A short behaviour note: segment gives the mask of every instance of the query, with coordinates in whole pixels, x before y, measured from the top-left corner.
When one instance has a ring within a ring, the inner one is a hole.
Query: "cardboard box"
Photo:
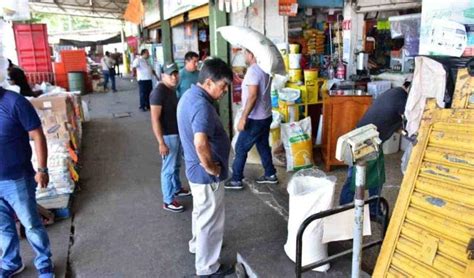
[[[69,96],[54,96],[50,97],[45,97],[33,99],[31,101],[37,112],[41,120],[44,133],[47,139],[71,140],[78,125],[72,100]]]

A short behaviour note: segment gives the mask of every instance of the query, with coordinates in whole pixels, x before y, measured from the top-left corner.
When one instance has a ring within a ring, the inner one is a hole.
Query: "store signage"
[[[279,15],[284,16],[295,16],[297,15],[298,5],[297,0],[279,0]]]
[[[345,20],[342,22],[342,26],[343,30],[351,30],[352,24],[351,25],[351,20]]]
[[[163,11],[164,19],[167,20],[173,17],[181,14],[208,3],[210,1],[202,0],[163,0]]]
[[[160,16],[159,1],[157,0],[146,0],[142,2],[144,2],[144,6],[145,10],[144,11],[144,15],[143,24],[145,27],[160,21]]]

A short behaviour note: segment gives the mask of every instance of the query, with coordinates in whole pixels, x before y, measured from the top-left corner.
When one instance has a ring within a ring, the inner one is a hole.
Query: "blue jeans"
[[[180,171],[180,162],[182,154],[181,145],[180,140],[178,135],[164,135],[164,141],[169,149],[169,154],[163,158],[161,176],[161,183],[163,198],[163,202],[167,204],[173,202],[175,194],[181,190]]]
[[[140,104],[140,108],[150,108],[150,104],[149,100],[150,94],[153,88],[152,80],[141,80],[139,81],[138,82],[139,88]]]
[[[104,80],[104,89],[108,89],[107,88],[109,78],[111,80],[112,88],[113,91],[116,91],[115,74],[110,74],[110,71],[107,71],[103,70]]]
[[[233,170],[232,181],[241,181],[243,178],[243,173],[248,153],[255,144],[259,154],[267,177],[276,174],[276,170],[273,165],[272,158],[271,149],[269,145],[269,138],[270,126],[272,121],[272,117],[262,120],[258,120],[248,119],[247,124],[244,131],[240,132],[235,147],[235,156],[232,168]]]
[[[350,166],[348,169],[347,177],[340,194],[340,199],[339,204],[342,205],[346,204],[351,203],[354,201],[354,197],[355,193],[351,188],[351,184],[352,178],[354,171],[354,167]],[[380,194],[383,184],[379,186],[371,188],[368,189],[369,193],[369,197],[381,195]],[[378,206],[377,205],[378,202],[374,203],[371,203],[369,206],[371,216],[376,216],[374,215],[380,214],[377,211]]]
[[[49,238],[40,218],[35,197],[36,183],[33,177],[29,177],[16,180],[6,180],[0,181],[0,247],[3,251],[2,258],[2,269],[11,270],[18,268],[22,263],[20,255],[20,244],[16,228],[14,216],[16,214],[21,223],[25,228],[26,236],[36,255],[34,263],[37,269],[40,269],[52,266],[51,253]]]

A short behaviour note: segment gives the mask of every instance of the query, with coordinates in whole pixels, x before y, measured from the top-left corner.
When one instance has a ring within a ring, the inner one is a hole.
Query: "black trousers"
[[[140,108],[150,108],[150,102],[149,100],[152,89],[153,89],[152,80],[140,80],[139,82],[138,80],[139,90],[140,104]]]

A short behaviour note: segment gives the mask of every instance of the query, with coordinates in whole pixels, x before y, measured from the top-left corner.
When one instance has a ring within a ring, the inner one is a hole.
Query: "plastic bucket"
[[[314,84],[312,83],[317,82],[318,76],[318,72],[319,71],[315,70],[307,69],[309,70],[304,70],[304,77],[305,83],[307,83]]]
[[[84,72],[69,72],[68,75],[68,79],[69,91],[79,91],[82,93],[80,94],[85,94],[85,83]]]
[[[270,129],[270,146],[274,146],[275,145],[279,142],[280,142],[281,138],[281,130],[280,125],[279,127],[272,129]]]
[[[391,154],[396,153],[399,151],[400,147],[400,140],[401,136],[400,133],[395,132],[388,140],[384,142],[382,146],[383,152],[385,154]]]
[[[295,54],[300,53],[300,45],[298,44],[291,44],[289,45],[290,53]]]
[[[292,69],[301,69],[300,60],[301,62],[302,54],[289,54],[289,68]]]
[[[289,82],[295,83],[301,81],[303,77],[302,70],[300,69],[290,69],[289,72]]]
[[[283,55],[282,56],[285,66],[285,68],[288,72],[289,68],[289,55],[287,54]]]

